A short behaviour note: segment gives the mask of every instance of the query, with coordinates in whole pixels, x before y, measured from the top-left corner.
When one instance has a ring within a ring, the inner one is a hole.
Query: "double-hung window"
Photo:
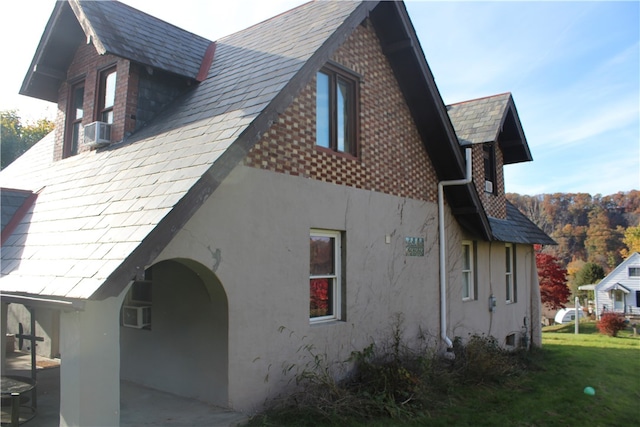
[[[505,274],[506,296],[506,302],[511,303],[516,302],[516,287],[515,278],[514,263],[515,257],[513,244],[507,243],[505,246]]]
[[[462,241],[462,296],[463,300],[473,300],[475,297],[475,283],[474,276],[475,272],[474,259],[474,253],[473,242],[469,241]]]
[[[337,319],[341,319],[341,298],[342,288],[341,279],[342,245],[341,233],[337,231],[317,230],[311,230],[310,237],[310,309],[309,314],[311,322]]]
[[[113,110],[115,101],[116,87],[116,70],[114,67],[100,73],[99,100],[98,120],[107,123],[113,123]]]
[[[82,127],[82,122],[84,114],[83,100],[84,98],[84,80],[71,86],[67,120],[67,126],[65,136],[66,144],[65,144],[63,156],[66,157],[77,154],[80,141],[80,135]]]
[[[357,87],[357,79],[336,66],[327,66],[317,73],[316,90],[316,145],[333,151],[357,155]]]

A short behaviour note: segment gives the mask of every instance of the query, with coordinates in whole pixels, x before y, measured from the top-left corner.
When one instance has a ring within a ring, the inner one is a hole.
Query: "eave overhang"
[[[68,3],[64,1],[57,1],[50,18],[46,26],[20,90],[20,94],[51,102],[57,102],[59,85],[66,79],[66,72],[77,48],[86,40],[85,35]]]
[[[382,2],[372,11],[370,17],[383,46],[383,51],[389,60],[396,77],[434,167],[439,180],[443,181],[463,178],[465,171],[465,162],[463,150],[460,145],[447,111],[405,7],[403,2]],[[459,223],[469,231],[485,239],[489,239],[491,235],[489,223],[474,185],[446,187],[445,194],[447,201]]]

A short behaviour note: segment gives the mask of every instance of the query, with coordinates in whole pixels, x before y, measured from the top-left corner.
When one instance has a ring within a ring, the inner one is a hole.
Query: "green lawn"
[[[543,334],[543,349],[531,353],[530,370],[522,376],[511,378],[499,385],[463,386],[457,387],[449,394],[434,400],[432,408],[412,420],[381,419],[375,422],[354,420],[346,424],[342,421],[333,423],[312,422],[302,414],[299,422],[274,418],[256,419],[249,425],[258,426],[314,425],[321,426],[337,425],[386,427],[393,426],[621,426],[640,425],[640,337],[633,337],[630,330],[620,332],[619,337],[613,338],[598,333],[594,323],[581,323],[580,334],[574,335],[574,325],[546,328]],[[593,387],[595,395],[584,394],[585,387]]]
[[[533,370],[526,375],[502,386],[479,390],[475,388],[460,390],[456,395],[455,405],[432,414],[434,418],[432,425],[478,426],[483,425],[548,426],[622,426],[639,424],[640,388],[640,338],[631,336],[631,332],[623,331],[617,339],[602,335],[596,331],[595,323],[581,324],[581,334],[574,335],[574,325],[549,328],[543,334],[543,350],[536,354]],[[591,396],[584,393],[585,386],[595,388],[595,395]]]

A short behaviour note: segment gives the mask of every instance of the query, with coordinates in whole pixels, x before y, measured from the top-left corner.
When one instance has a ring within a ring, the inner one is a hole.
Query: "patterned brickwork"
[[[245,165],[268,170],[379,192],[433,202],[437,201],[437,178],[391,68],[381,49],[379,41],[371,26],[362,25],[357,27],[348,39],[333,55],[332,60],[360,75],[360,138],[357,158],[349,155],[338,154],[315,146],[315,78],[306,86],[279,119],[252,149],[245,160]]]
[[[79,46],[67,73],[67,80],[60,85],[58,100],[58,112],[56,117],[54,159],[59,160],[63,158],[66,123],[66,111],[68,107],[70,87],[77,82],[84,80],[84,98],[83,103],[84,113],[82,124],[85,125],[97,120],[98,114],[97,109],[100,72],[112,66],[117,66],[116,92],[114,108],[114,121],[112,126],[111,141],[121,141],[126,132],[131,132],[135,127],[135,112],[137,100],[137,69],[130,65],[130,61],[110,55],[100,56],[91,44]],[[78,151],[84,151],[89,149],[80,145]]]
[[[488,216],[500,219],[506,219],[506,201],[504,190],[503,157],[501,151],[497,145],[495,150],[496,172],[496,194],[486,193],[484,187],[484,171],[483,144],[474,144],[472,149],[473,163],[473,179],[483,207]]]

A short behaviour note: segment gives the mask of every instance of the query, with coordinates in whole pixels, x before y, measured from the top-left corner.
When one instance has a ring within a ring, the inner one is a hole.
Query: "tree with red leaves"
[[[552,255],[542,253],[537,249],[536,256],[536,261],[539,280],[542,303],[551,309],[565,308],[564,304],[569,301],[570,290],[567,284],[566,270],[562,267],[560,259]]]

